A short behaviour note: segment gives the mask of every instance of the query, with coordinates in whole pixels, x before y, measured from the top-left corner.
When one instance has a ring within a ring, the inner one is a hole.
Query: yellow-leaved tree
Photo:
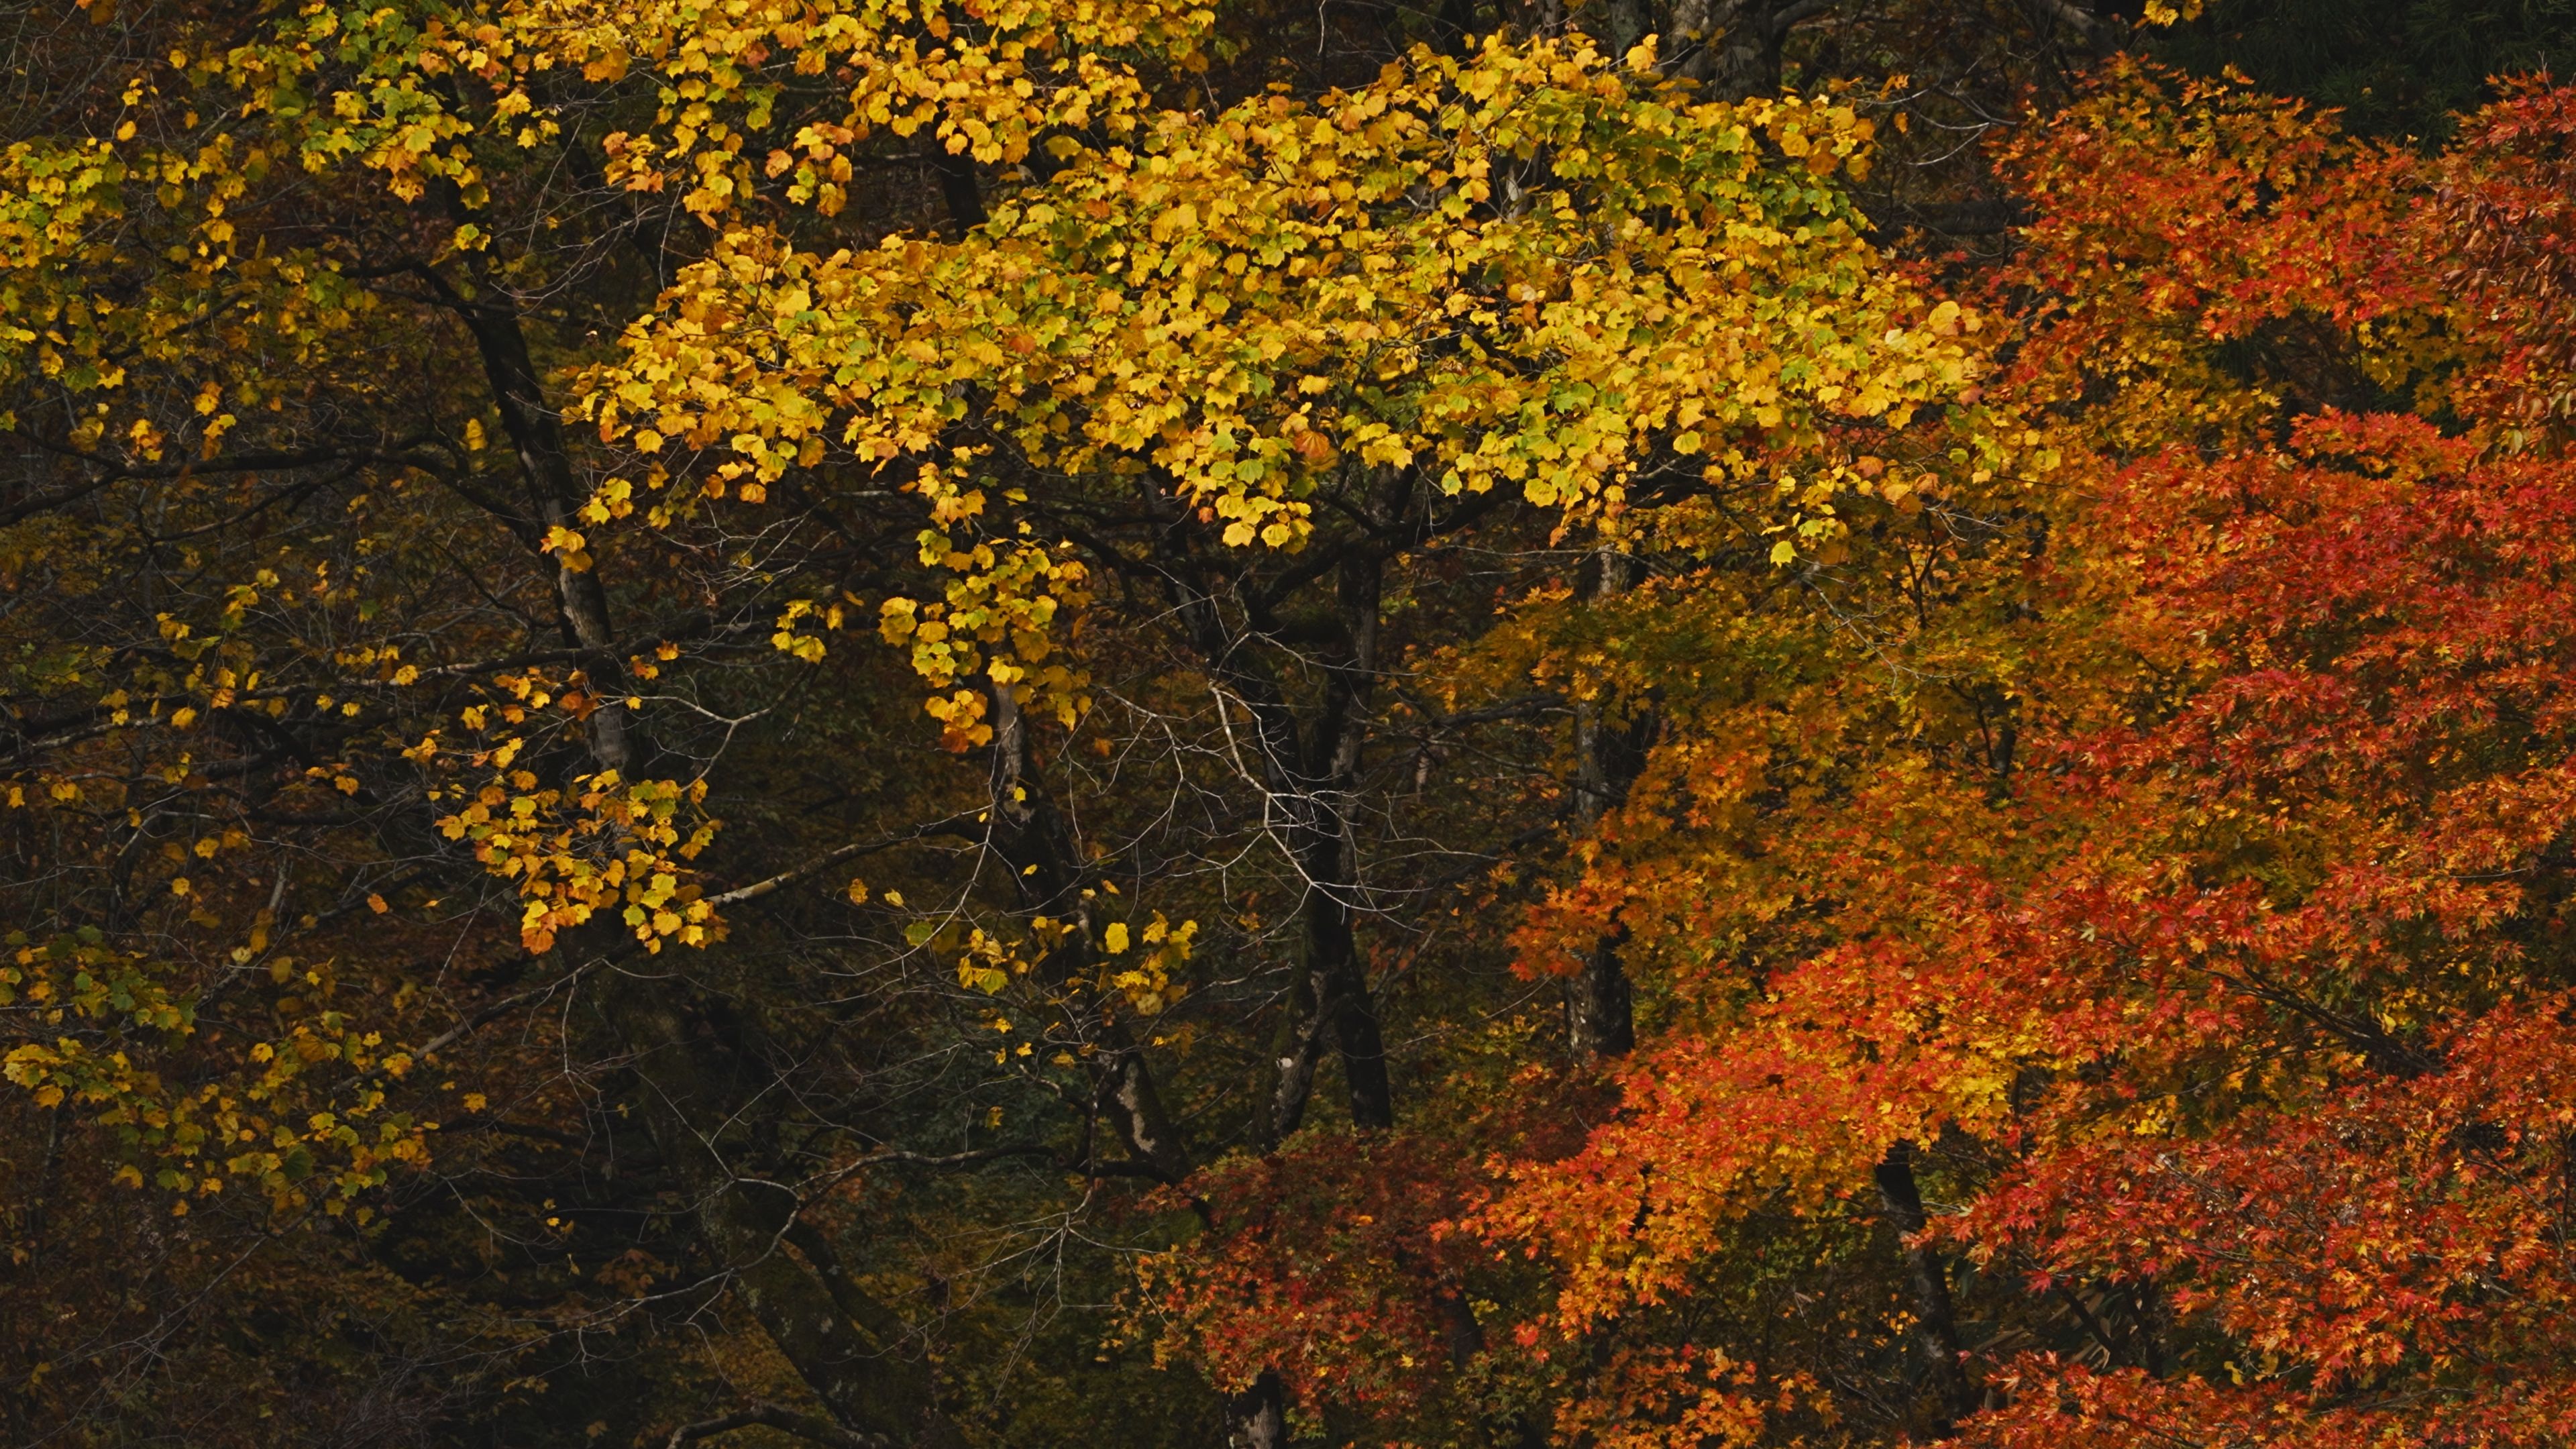
[[[1478,711],[1437,708],[1413,689],[1418,622],[1460,610],[1456,560],[1484,551],[1623,561],[1674,517],[1682,547],[1750,553],[1773,570],[1839,547],[1847,515],[2001,463],[1957,404],[1977,371],[1976,320],[1885,266],[1839,183],[1866,164],[1871,123],[1831,101],[1711,101],[1659,72],[1651,45],[1614,61],[1588,41],[1492,42],[1461,56],[1416,49],[1368,83],[1304,100],[1280,87],[1218,111],[1159,111],[1113,142],[1050,137],[1051,175],[998,199],[967,232],[816,250],[793,226],[730,223],[581,387],[602,441],[632,457],[590,500],[575,548],[669,548],[724,562],[727,582],[801,532],[859,515],[906,534],[913,556],[874,591],[763,566],[762,584],[786,591],[773,647],[819,664],[834,632],[867,624],[910,656],[949,750],[990,760],[975,829],[1013,889],[999,901],[953,896],[954,927],[923,921],[912,939],[954,955],[961,985],[1049,1023],[1029,1042],[1097,1079],[1087,1094],[1144,1174],[1176,1185],[1223,1147],[1275,1150],[1306,1121],[1320,1068],[1337,1057],[1355,1127],[1392,1126],[1398,1097],[1371,960],[1419,928],[1388,926],[1479,867],[1475,847],[1444,847],[1417,813],[1379,798],[1386,740],[1562,713],[1552,693]],[[1223,1127],[1185,1133],[1167,1097],[1210,1111],[1204,1065],[1164,1059],[1191,989],[1252,985],[1274,1002],[1258,1064],[1224,1060]],[[1283,1383],[1256,1357],[1212,1355],[1244,1434],[1281,1433]],[[1132,952],[1124,915],[1152,908],[1158,943],[1168,916],[1215,923],[1224,965],[1190,970],[1188,948]],[[1185,807],[1144,811],[1100,787],[1123,771]],[[1074,773],[1065,747],[1086,736],[1108,772]]]

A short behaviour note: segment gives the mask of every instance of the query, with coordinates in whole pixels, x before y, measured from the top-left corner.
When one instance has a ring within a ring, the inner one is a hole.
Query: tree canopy
[[[2576,458],[2570,457],[2576,89],[2470,73],[2539,55],[2548,7],[2463,22],[2381,108],[2263,48],[2241,6],[1698,0],[1320,8],[1127,0],[403,0],[367,7],[92,0],[13,14],[0,194],[0,1214],[0,1426],[25,1445],[1172,1444],[1737,1449],[1779,1445],[2544,1445],[2573,1435],[2575,1084]]]

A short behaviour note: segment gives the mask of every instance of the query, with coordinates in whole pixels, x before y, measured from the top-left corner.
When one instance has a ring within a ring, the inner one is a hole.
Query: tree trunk
[[[431,272],[431,279],[463,319],[477,345],[504,429],[516,452],[537,518],[548,527],[573,528],[584,496],[557,415],[546,403],[516,304],[499,288],[484,282],[473,297],[462,297]],[[600,705],[586,719],[591,752],[603,768],[628,773],[637,763],[624,702],[623,662],[617,656],[605,589],[595,571],[559,554],[554,561],[555,584],[565,632],[584,653],[584,667]]]
[[[1335,606],[1341,636],[1339,652],[1324,662],[1322,700],[1311,722],[1301,723],[1276,678],[1253,651],[1260,645],[1229,627],[1213,595],[1171,577],[1175,614],[1214,677],[1250,717],[1253,759],[1268,799],[1270,826],[1301,878],[1298,956],[1283,1021],[1273,1044],[1271,1089],[1264,1102],[1263,1137],[1274,1147],[1302,1125],[1325,1046],[1336,1048],[1343,1069],[1353,1123],[1367,1129],[1393,1126],[1392,1092],[1381,1028],[1353,928],[1362,903],[1361,869],[1349,814],[1359,792],[1376,668],[1384,572],[1374,540],[1349,545],[1337,564]],[[1401,481],[1389,487],[1389,511],[1400,508],[1408,490]]]
[[[1942,1408],[1938,1426],[1944,1434],[1977,1406],[1977,1394],[1966,1376],[1952,1298],[1942,1260],[1927,1244],[1909,1243],[1905,1248],[1920,1350],[1931,1386]],[[1884,1215],[1903,1238],[1912,1239],[1924,1230],[1927,1221],[1913,1167],[1915,1152],[1912,1142],[1898,1141],[1873,1171]]]
[[[692,1200],[701,1242],[732,1279],[734,1290],[788,1362],[838,1422],[856,1431],[890,1435],[907,1442],[942,1443],[954,1438],[936,1418],[926,1370],[897,1356],[897,1345],[862,1332],[842,1304],[863,1299],[855,1283],[833,1283],[798,1261],[788,1248],[793,1209],[781,1212],[782,1189],[748,1181],[729,1164],[711,1125],[733,1120],[740,1104],[708,1068],[678,1004],[676,978],[612,973],[598,1000],[601,1016],[628,1052],[641,1089],[635,1097],[648,1132],[682,1191]],[[900,1324],[892,1311],[868,1302],[865,1311],[884,1328]]]
[[[1813,0],[1676,0],[1670,15],[1670,26],[1662,38],[1660,53],[1667,72],[1700,82],[1713,98],[1732,102],[1778,92],[1781,80],[1782,46],[1788,31],[1797,21],[1828,7]]]
[[[985,222],[987,214],[973,156],[963,153],[951,153],[934,137],[932,143],[931,164],[940,181],[943,201],[961,237]]]
[[[1326,666],[1322,707],[1309,735],[1302,743],[1286,714],[1267,735],[1265,772],[1279,779],[1272,792],[1292,813],[1284,831],[1306,892],[1301,907],[1300,979],[1292,986],[1291,1040],[1281,1054],[1270,1116],[1270,1138],[1281,1141],[1302,1124],[1322,1044],[1328,1039],[1339,1051],[1353,1124],[1370,1130],[1393,1127],[1392,1094],[1380,1026],[1353,928],[1362,886],[1349,813],[1359,787],[1368,722],[1366,712],[1373,691],[1383,581],[1381,560],[1364,545],[1352,549],[1339,565],[1336,598],[1346,653]]]
[[[1620,955],[1625,932],[1606,934],[1589,953],[1566,988],[1567,1029],[1571,1049],[1578,1059],[1598,1060],[1625,1054],[1635,1045],[1632,990]]]
[[[1576,703],[1577,776],[1573,795],[1576,825],[1591,828],[1624,802],[1642,770],[1656,723],[1651,712],[1640,709],[1619,722],[1599,698]],[[1623,928],[1606,934],[1594,945],[1567,986],[1566,1001],[1569,1042],[1577,1059],[1595,1059],[1627,1053],[1635,1043],[1632,990],[1620,955],[1626,934]],[[1643,570],[1635,556],[1606,546],[1594,555],[1587,594],[1596,604],[1626,591],[1641,579]]]
[[[1059,987],[1083,974],[1093,961],[1091,910],[1082,895],[1079,851],[1068,826],[1033,771],[1026,718],[1009,688],[996,686],[988,694],[993,731],[988,843],[1012,875],[1021,911],[1071,920],[1075,928],[1039,967],[1046,980]],[[1087,1029],[1103,1049],[1095,1109],[1106,1114],[1127,1150],[1167,1184],[1176,1185],[1194,1169],[1191,1154],[1160,1098],[1149,1065],[1126,1022],[1106,1008],[1093,1016]]]
[[[635,1097],[649,1135],[680,1188],[691,1200],[701,1242],[784,1357],[833,1416],[850,1429],[939,1444],[951,1438],[937,1418],[926,1372],[893,1356],[893,1343],[871,1341],[834,1301],[857,1298],[856,1284],[828,1284],[787,1250],[783,1238],[794,1222],[794,1207],[761,1200],[783,1190],[748,1182],[727,1163],[716,1126],[736,1119],[742,1102],[705,1060],[704,1046],[687,1031],[682,984],[676,976],[627,974],[611,969],[596,999],[600,1018],[628,1056],[641,1089]],[[472,332],[538,519],[550,526],[572,527],[582,493],[557,414],[547,406],[517,307],[507,293],[486,282],[473,297],[461,296],[431,272],[430,277]],[[599,768],[631,774],[640,752],[624,708],[622,672],[604,586],[595,570],[558,558],[555,581],[565,629],[581,649],[600,706],[589,716],[588,752]],[[879,1306],[871,1315],[882,1327],[900,1321]]]
[[[1645,37],[1652,25],[1651,9],[1646,0],[1607,0],[1602,13],[1602,39],[1609,54],[1614,57],[1622,57]]]
[[[1284,1388],[1275,1373],[1265,1369],[1248,1388],[1230,1397],[1227,1406],[1227,1449],[1287,1449]]]

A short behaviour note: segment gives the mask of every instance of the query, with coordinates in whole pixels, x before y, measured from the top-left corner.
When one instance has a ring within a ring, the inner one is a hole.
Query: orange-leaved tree
[[[2567,1293],[2564,885],[2570,689],[2564,671],[2570,472],[2547,434],[2546,289],[2516,309],[2476,301],[2553,243],[2552,214],[2512,199],[2553,158],[2563,97],[2535,86],[2474,119],[2438,164],[2347,140],[2300,106],[2124,69],[2008,159],[2038,214],[1996,309],[2018,312],[2013,354],[1992,399],[2044,436],[2060,467],[2022,497],[1935,497],[1943,548],[1883,547],[1813,585],[1818,607],[1738,630],[1845,661],[1810,675],[1761,654],[1706,714],[1658,704],[1671,733],[1589,870],[1532,925],[1543,952],[1624,920],[1632,953],[1662,937],[1674,963],[1663,1025],[1614,1076],[1621,1106],[1575,1154],[1498,1162],[1508,1185],[1463,1225],[1548,1267],[1553,1291],[1531,1341],[1610,1345],[1659,1320],[1747,1365],[1727,1439],[1790,1431],[1855,1364],[1911,1362],[1909,1394],[1862,1411],[1993,1444],[2554,1442],[2570,1407],[2552,1309]],[[1813,1265],[1761,1292],[1786,1240]],[[1858,1283],[1827,1270],[1854,1253],[1881,1266]]]

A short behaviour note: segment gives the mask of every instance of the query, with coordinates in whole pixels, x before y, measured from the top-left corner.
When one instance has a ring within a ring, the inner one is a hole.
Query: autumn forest
[[[0,31],[0,1442],[13,1447],[853,1449],[2407,1449],[2576,1443],[2576,85],[2576,5],[2511,0],[14,0]]]

